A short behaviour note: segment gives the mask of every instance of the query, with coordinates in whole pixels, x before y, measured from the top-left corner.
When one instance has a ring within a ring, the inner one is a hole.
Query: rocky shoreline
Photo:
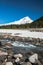
[[[43,44],[43,39],[38,38],[26,37],[15,36],[7,35],[2,35],[1,37],[0,35],[0,40],[5,39],[5,40],[8,39],[6,40],[16,41],[27,42],[32,42],[34,44]]]
[[[23,54],[19,52],[19,53],[14,52],[17,50],[14,51],[13,47],[11,43],[10,44],[6,43],[8,44],[4,44],[2,45],[0,41],[0,65],[43,65],[43,58],[40,58],[40,55],[37,53],[35,53],[31,51],[27,53],[24,54],[23,52]],[[22,52],[22,51],[21,50],[21,52]]]
[[[26,50],[22,48],[21,50],[20,47],[18,51],[17,49],[19,48],[14,49],[16,48],[11,44],[13,43],[7,43],[7,42],[3,44],[2,45],[1,41],[0,42],[0,65],[43,65],[43,51],[42,53],[37,51],[39,53],[37,53],[33,51],[29,51],[29,48],[27,53]],[[0,35],[0,40],[9,40],[11,41],[15,41],[26,42],[30,42],[34,44],[43,44],[43,39],[38,38],[26,37],[15,36],[11,36],[11,34],[8,35],[8,34],[4,35]],[[16,52],[16,50],[17,50],[17,51]],[[42,56],[41,57],[41,55],[42,55]]]
[[[27,37],[23,37],[15,36],[13,39],[16,41],[28,42],[31,42],[37,44],[37,43],[42,44],[43,44],[43,39],[37,38]]]

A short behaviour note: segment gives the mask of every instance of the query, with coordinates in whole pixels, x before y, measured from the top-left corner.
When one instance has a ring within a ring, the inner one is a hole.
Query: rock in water
[[[34,53],[36,54],[33,54],[33,55],[29,57],[29,61],[32,63],[36,63],[36,60],[38,60],[38,54]]]
[[[19,62],[20,60],[18,57],[15,61],[15,62]]]
[[[13,63],[11,62],[6,62],[6,64],[4,65],[13,65]]]
[[[8,55],[8,53],[0,50],[0,56],[3,55]]]
[[[24,62],[20,65],[33,65],[29,62],[26,62],[28,63]]]
[[[27,62],[27,65],[33,65],[29,62]]]
[[[15,54],[14,57],[17,58],[22,58],[24,56],[21,54]]]

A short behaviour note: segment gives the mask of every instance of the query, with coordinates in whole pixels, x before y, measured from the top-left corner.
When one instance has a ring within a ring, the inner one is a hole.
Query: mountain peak
[[[23,18],[25,19],[24,20],[28,21],[28,23],[30,23],[34,20],[30,19],[31,18],[27,16]]]
[[[27,16],[25,17],[20,19],[20,20],[13,22],[15,24],[20,24],[18,25],[23,24],[34,22],[32,21],[34,20],[32,20]]]
[[[29,18],[31,17],[26,16],[27,17],[22,18],[19,20],[12,22],[4,24],[1,26],[6,25],[13,25],[14,24],[15,25],[19,25],[23,24],[32,23],[33,21],[33,20]]]
[[[31,17],[27,16],[23,18],[30,19],[30,18]]]

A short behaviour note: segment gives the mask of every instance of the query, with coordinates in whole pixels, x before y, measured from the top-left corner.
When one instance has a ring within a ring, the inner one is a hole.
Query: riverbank
[[[30,65],[34,64],[35,65],[43,65],[43,52],[41,51],[35,50],[37,49],[32,49],[32,45],[30,49],[25,47],[16,47],[14,44],[14,46],[10,43],[6,43],[2,45],[1,43],[0,48],[0,65],[6,65],[7,62],[8,64],[9,65],[10,65],[10,63],[13,65],[19,65],[17,64],[22,65],[26,65],[24,64],[28,65],[26,64]],[[21,45],[21,42],[20,43]],[[31,61],[31,59],[32,59],[32,60]],[[35,61],[35,59],[36,59],[36,60]],[[37,62],[36,63],[36,61],[37,61]]]
[[[0,39],[6,39],[16,41],[29,42],[31,42],[36,44],[40,43],[38,44],[43,44],[43,32],[34,32],[36,31],[32,32],[29,30],[20,30],[8,29],[0,29]]]
[[[34,65],[43,65],[43,32],[36,32],[34,31],[33,33],[32,31],[29,30],[14,30],[14,29],[12,30],[12,29],[0,29],[0,65],[25,65],[26,64],[26,65],[32,65],[33,63]],[[18,57],[19,55],[22,56],[22,58]],[[35,63],[36,62],[36,60],[38,60],[37,63]],[[15,56],[17,56],[16,59]],[[36,59],[36,56],[37,56],[37,59]],[[32,58],[34,57],[35,59]],[[32,61],[30,62],[30,61]],[[30,59],[30,60],[29,59]],[[32,59],[32,60],[31,60]],[[36,60],[35,59],[36,59]],[[34,61],[33,60],[34,60]],[[35,62],[34,61],[35,61]],[[34,63],[33,62],[34,62]]]
[[[36,31],[32,32],[31,31],[26,29],[27,30],[23,29],[22,30],[10,29],[0,29],[0,33],[3,34],[9,34],[13,36],[16,36],[25,37],[38,38],[43,39],[43,32],[34,32]]]

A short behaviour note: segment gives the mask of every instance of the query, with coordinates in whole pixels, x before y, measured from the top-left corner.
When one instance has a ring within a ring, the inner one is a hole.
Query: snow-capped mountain
[[[32,21],[34,20],[30,19],[31,18],[27,16],[17,21],[12,22],[4,24],[1,24],[0,26],[7,25],[12,25],[10,24],[14,25],[12,24],[18,25],[30,23],[34,22]]]

